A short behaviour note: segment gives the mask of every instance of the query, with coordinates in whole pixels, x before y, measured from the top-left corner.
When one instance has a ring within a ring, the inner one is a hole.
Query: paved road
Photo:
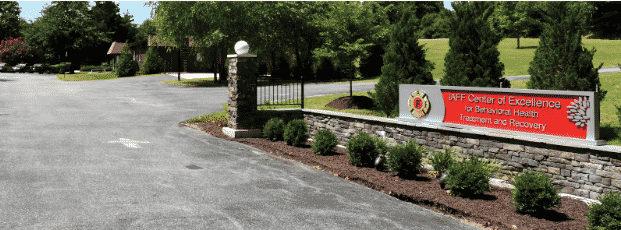
[[[598,73],[606,73],[617,72],[621,72],[621,69],[617,66],[613,66],[615,67],[602,67],[599,71],[598,69]],[[520,76],[505,76],[505,78],[511,81],[516,80],[530,79],[530,75],[522,75]],[[439,85],[440,80],[436,80],[437,84]]]
[[[159,83],[177,77],[167,75],[99,81],[77,82],[63,82],[50,75],[2,73],[0,77],[0,189],[0,229],[143,229],[166,228],[197,229],[477,229],[445,216],[375,191],[324,172],[295,164],[290,165],[263,155],[255,148],[238,143],[219,139],[199,131],[184,127],[177,127],[179,122],[204,114],[219,111],[227,95],[226,88],[189,88]],[[327,86],[308,86],[309,96],[322,90],[326,94],[347,91],[349,84],[335,84]],[[353,88],[362,91],[365,86]]]

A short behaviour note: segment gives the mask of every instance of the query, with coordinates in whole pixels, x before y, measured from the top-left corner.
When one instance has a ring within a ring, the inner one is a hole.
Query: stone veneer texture
[[[229,57],[228,96],[228,110],[229,116],[228,127],[235,129],[250,129],[254,124],[253,114],[256,110],[257,106],[256,91],[256,71],[254,71],[254,57]]]
[[[327,129],[333,132],[342,146],[346,146],[347,141],[360,131],[365,132],[375,137],[381,137],[380,132],[384,131],[389,144],[404,144],[409,140],[414,140],[420,145],[425,146],[430,152],[450,148],[460,153],[464,157],[475,155],[500,162],[504,167],[497,176],[508,175],[510,171],[517,173],[525,172],[529,169],[542,172],[550,178],[555,186],[560,192],[592,199],[596,199],[605,193],[611,192],[620,192],[621,184],[621,162],[619,153],[552,145],[518,140],[427,128],[382,122],[372,117],[362,119],[312,112],[304,110],[301,115],[307,124],[310,138],[313,138],[316,132],[322,129]]]

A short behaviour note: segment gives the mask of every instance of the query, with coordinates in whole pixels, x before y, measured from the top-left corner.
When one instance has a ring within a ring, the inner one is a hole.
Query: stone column
[[[261,129],[253,129],[255,125],[255,116],[257,109],[257,96],[256,81],[258,72],[255,67],[254,62],[257,56],[255,55],[247,54],[248,47],[246,42],[241,41],[236,44],[236,50],[237,54],[226,56],[229,60],[228,93],[228,106],[229,119],[227,127],[223,127],[223,132],[227,135],[234,138],[261,137]]]

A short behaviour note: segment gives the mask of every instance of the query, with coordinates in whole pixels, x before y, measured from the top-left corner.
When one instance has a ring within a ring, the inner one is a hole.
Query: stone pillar
[[[239,54],[227,55],[229,60],[228,93],[228,108],[229,118],[227,127],[223,127],[223,132],[227,135],[234,138],[261,137],[261,129],[253,129],[255,125],[254,119],[257,109],[257,96],[256,81],[258,72],[255,67],[256,55],[247,54],[248,47],[245,42],[241,41],[236,44],[236,52]],[[243,50],[244,43],[246,49]],[[239,49],[241,45],[241,52]]]

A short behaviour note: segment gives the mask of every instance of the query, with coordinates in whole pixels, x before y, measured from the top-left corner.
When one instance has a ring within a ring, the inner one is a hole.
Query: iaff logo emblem
[[[413,92],[410,97],[408,101],[408,106],[413,116],[417,118],[420,118],[424,116],[428,113],[430,107],[430,103],[427,96],[424,92],[418,90],[414,92]]]

